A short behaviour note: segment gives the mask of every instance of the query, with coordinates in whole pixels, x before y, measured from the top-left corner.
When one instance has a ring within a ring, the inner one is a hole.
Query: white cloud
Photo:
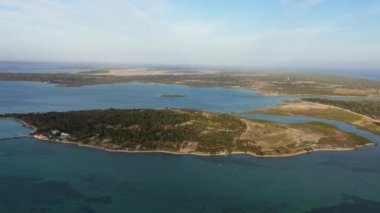
[[[323,2],[325,0],[280,0],[280,3],[283,5],[300,4],[305,4],[311,6],[315,6]]]

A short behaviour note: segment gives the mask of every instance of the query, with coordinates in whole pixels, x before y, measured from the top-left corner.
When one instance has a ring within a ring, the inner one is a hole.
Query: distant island
[[[182,94],[161,94],[160,97],[165,98],[183,98],[187,96],[188,95]]]
[[[59,112],[17,114],[5,114],[0,116],[14,118],[35,129],[32,135],[41,140],[64,143],[72,143],[82,146],[100,148],[110,151],[125,152],[164,152],[180,154],[211,155],[224,155],[242,153],[263,157],[276,157],[289,156],[316,151],[327,150],[353,150],[366,145],[373,145],[374,143],[365,138],[349,133],[344,132],[331,125],[315,122],[299,124],[284,124],[237,117],[229,114],[225,114],[186,109],[167,109],[163,110],[147,109],[109,109],[105,110],[94,110]]]
[[[72,87],[88,85],[137,82],[148,83],[173,84],[200,87],[246,88],[260,91],[262,95],[270,96],[281,95],[308,95],[331,96],[349,96],[372,97],[380,97],[380,81],[360,79],[356,78],[322,74],[273,72],[244,72],[196,70],[170,70],[148,69],[120,69],[118,70],[92,70],[79,72],[65,73],[0,73],[0,81],[34,81],[51,83],[59,86]]]

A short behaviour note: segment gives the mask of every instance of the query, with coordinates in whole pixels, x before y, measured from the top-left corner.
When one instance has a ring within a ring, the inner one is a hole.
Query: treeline
[[[178,151],[181,147],[181,144],[186,141],[194,141],[199,142],[199,149],[203,151],[213,153],[229,149],[233,149],[233,145],[235,137],[240,135],[246,128],[245,123],[239,119],[226,114],[211,113],[194,110],[173,110],[169,109],[165,110],[141,109],[108,109],[106,110],[95,110],[60,112],[37,113],[21,114],[8,114],[3,116],[16,118],[24,121],[38,128],[36,134],[47,134],[53,130],[58,130],[61,132],[69,133],[73,141],[79,141],[83,143],[95,143],[100,144],[108,143],[114,145],[119,149],[124,149],[153,150],[158,149]]]
[[[331,105],[345,109],[361,114],[369,116],[378,119],[380,118],[380,101],[363,101],[365,100],[359,101],[351,101],[333,100],[317,98],[305,98],[301,100],[303,100],[318,103],[329,105]]]

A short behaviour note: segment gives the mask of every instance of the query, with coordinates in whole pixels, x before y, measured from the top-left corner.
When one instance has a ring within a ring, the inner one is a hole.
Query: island
[[[304,98],[300,100],[290,101],[284,103],[267,109],[249,111],[245,113],[262,113],[295,116],[303,116],[334,120],[342,121],[357,127],[361,129],[369,131],[380,136],[380,101],[370,101],[362,100],[358,101],[336,100],[332,100],[324,98]]]
[[[160,97],[165,98],[183,98],[187,96],[184,94],[161,94]]]
[[[88,85],[137,82],[184,85],[198,87],[210,87],[243,88],[261,91],[262,95],[270,96],[281,95],[307,95],[330,96],[349,96],[372,97],[380,97],[380,81],[369,80],[333,75],[304,73],[268,72],[263,72],[227,70],[218,71],[210,70],[190,70],[185,68],[176,70],[164,69],[156,69],[128,68],[130,69],[91,70],[78,72],[56,73],[0,73],[0,81],[34,81],[50,83],[65,87],[72,87]]]
[[[354,150],[362,146],[375,145],[372,141],[354,134],[343,132],[334,126],[317,122],[298,124],[284,124],[238,117],[231,114],[217,113],[188,109],[112,109],[57,112],[14,114],[4,114],[0,117],[16,119],[35,129],[32,134],[37,139],[55,142],[76,144],[82,146],[104,149],[108,151],[125,152],[163,152],[179,154],[212,155],[247,154],[262,157],[278,157],[289,156],[316,151],[323,151]]]

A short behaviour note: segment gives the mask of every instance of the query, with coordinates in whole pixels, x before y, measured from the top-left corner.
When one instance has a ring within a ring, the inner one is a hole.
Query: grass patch
[[[261,114],[265,113],[266,114],[278,115],[282,115],[286,116],[291,115],[290,113],[286,112],[285,111],[275,107],[276,108],[271,108],[259,110],[252,110],[244,111],[238,114]]]
[[[241,118],[252,122],[263,124],[276,124],[276,122],[265,120],[263,120],[251,118],[242,117],[244,118]]]
[[[297,112],[301,115],[326,119],[331,120],[336,120],[346,122],[354,122],[362,119],[362,116],[349,112],[339,109],[328,109],[324,110],[317,110],[301,111]]]
[[[309,128],[312,129],[318,130],[324,133],[331,133],[335,131],[340,130],[338,128],[332,125],[320,122],[307,122],[309,123],[305,123],[295,124],[296,126]]]
[[[351,133],[347,133],[352,139],[353,140],[357,143],[356,144],[360,145],[364,145],[374,143],[368,139],[358,135]]]
[[[245,114],[251,114],[264,113],[276,115],[299,116],[313,117],[318,118],[332,120],[336,120],[345,122],[349,123],[361,120],[363,116],[340,109],[302,109],[297,110],[289,109],[283,109],[279,107],[275,107],[273,108],[267,109],[259,111],[249,111]]]

